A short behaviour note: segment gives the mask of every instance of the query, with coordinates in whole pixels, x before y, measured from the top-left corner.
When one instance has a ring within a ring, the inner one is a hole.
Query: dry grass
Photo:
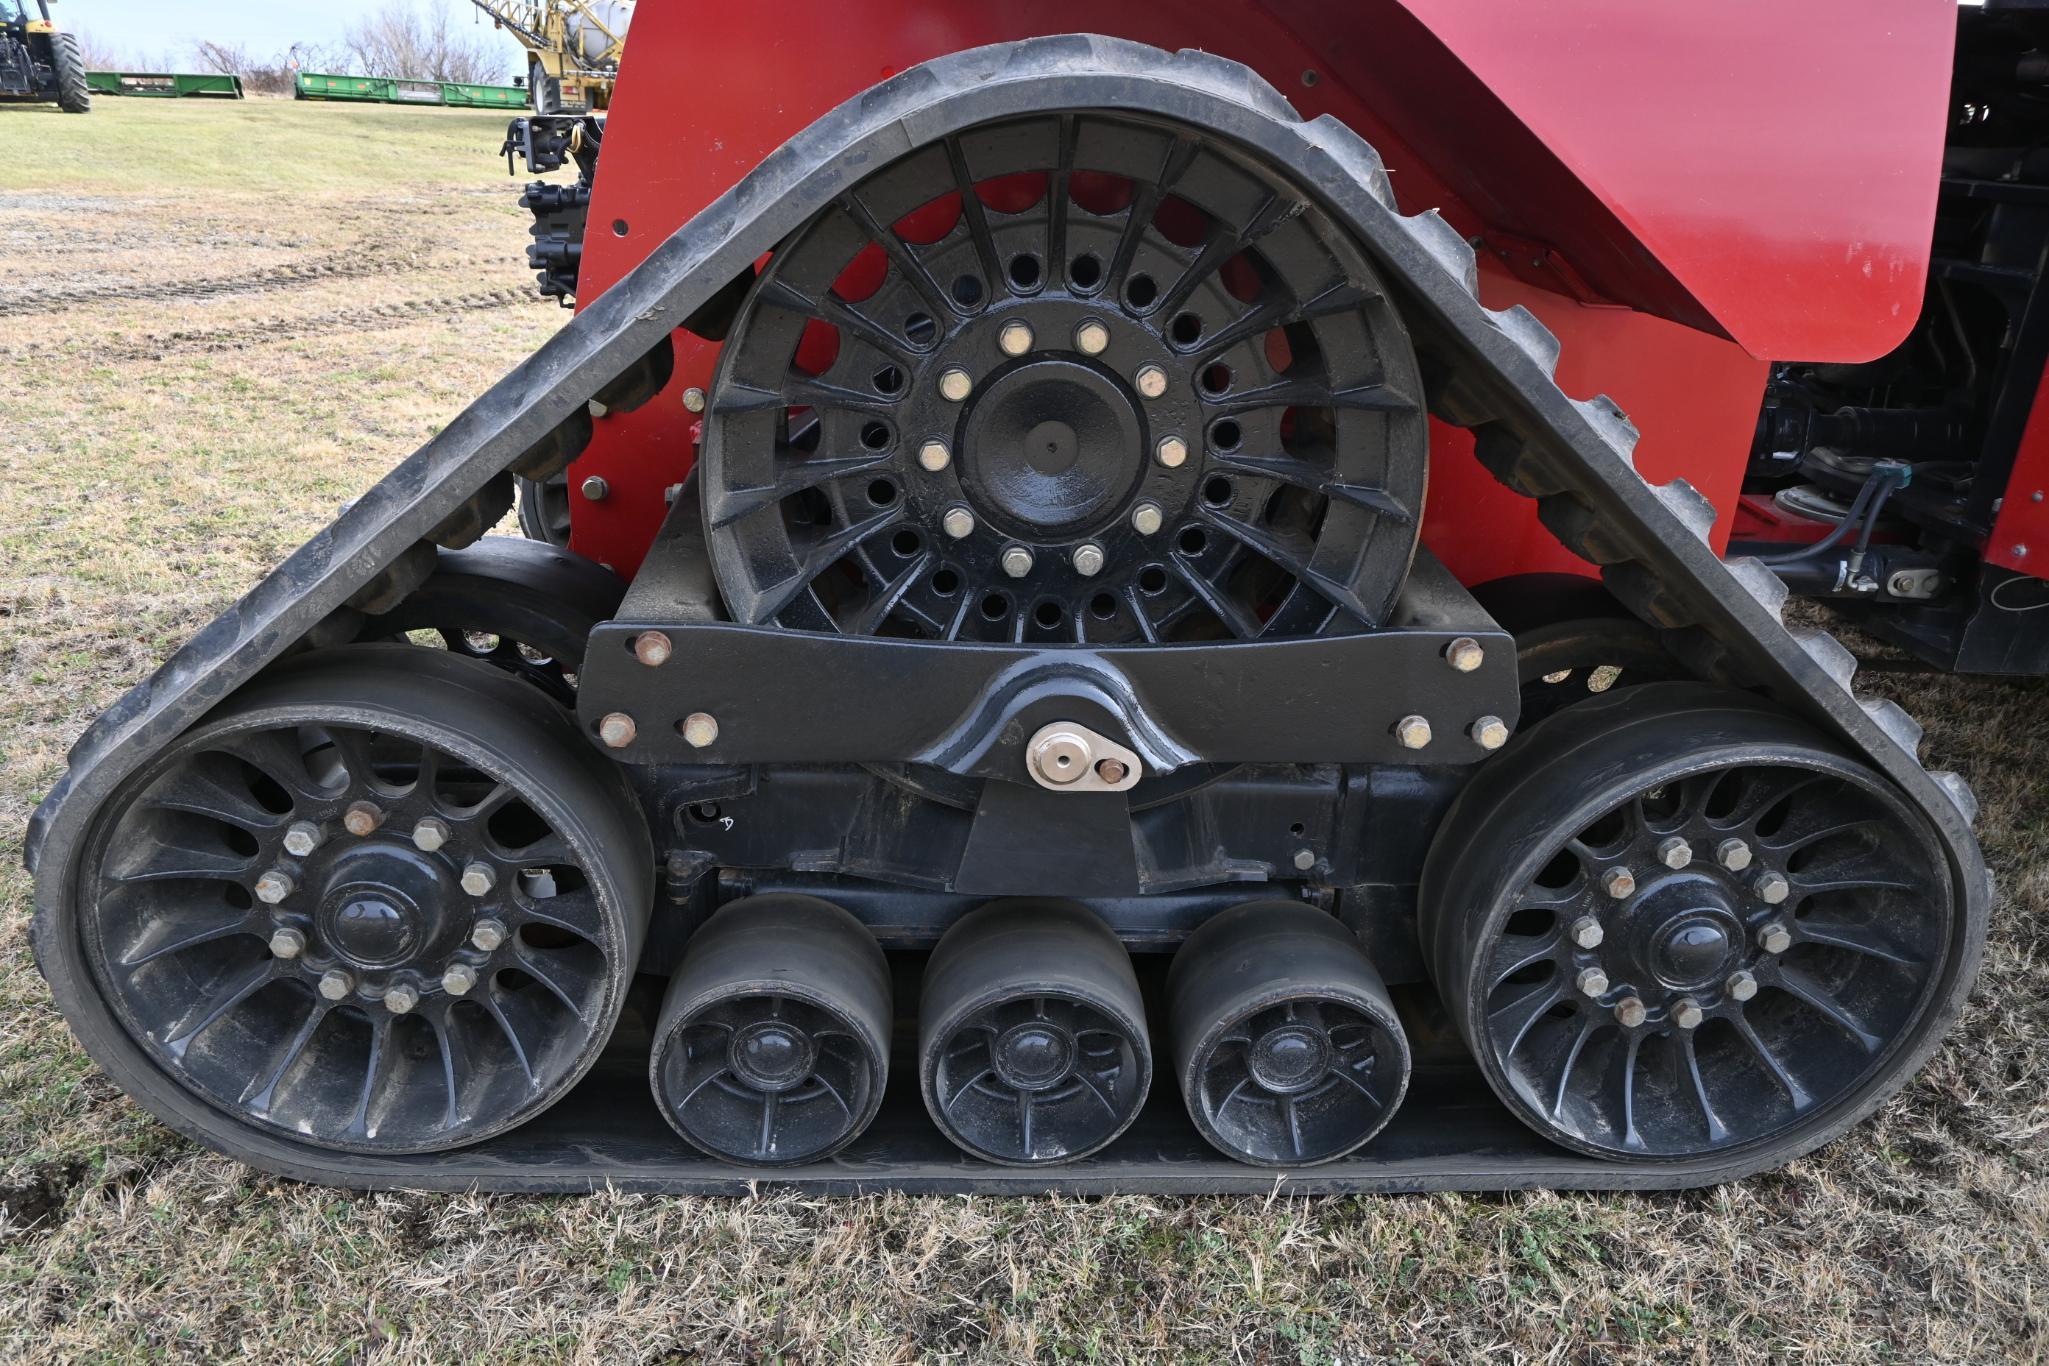
[[[29,961],[18,832],[88,719],[560,321],[552,308],[513,303],[523,223],[489,157],[501,127],[493,117],[255,102],[231,108],[106,100],[88,120],[6,110],[15,152],[0,203],[0,433],[0,1120],[0,1350],[28,1359],[225,1355],[319,1360],[1022,1357],[1414,1360],[2040,1359],[2049,1354],[2049,946],[2041,929],[2049,909],[2049,699],[2041,685],[1896,676],[1880,684],[1930,723],[1929,754],[1977,783],[2001,894],[1976,1007],[1934,1063],[1880,1116],[1811,1160],[1733,1188],[1680,1196],[1345,1199],[695,1199],[358,1196],[280,1183],[194,1149],[128,1105],[72,1045]]]

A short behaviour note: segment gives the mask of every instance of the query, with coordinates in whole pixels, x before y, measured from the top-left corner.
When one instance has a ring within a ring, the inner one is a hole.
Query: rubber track
[[[376,581],[501,472],[587,440],[587,405],[753,261],[883,163],[971,124],[1058,109],[1140,110],[1187,122],[1293,170],[1302,187],[1353,228],[1385,267],[1428,370],[1450,377],[1431,398],[1438,415],[1475,430],[1480,458],[1511,488],[1537,500],[1544,522],[1706,677],[1761,688],[1864,755],[1927,813],[1949,851],[1960,913],[1977,931],[1946,965],[1940,1001],[1922,1047],[1901,1062],[1903,1076],[1921,1064],[1958,1010],[1976,970],[1990,885],[1970,829],[1975,803],[1959,778],[1925,772],[1916,756],[1920,728],[1893,703],[1860,700],[1851,690],[1855,659],[1827,634],[1792,635],[1782,622],[1783,585],[1755,560],[1722,561],[1707,543],[1714,509],[1683,480],[1653,488],[1632,467],[1637,432],[1609,399],[1571,400],[1554,383],[1558,341],[1522,307],[1496,312],[1479,304],[1474,252],[1434,210],[1403,216],[1376,152],[1328,115],[1307,122],[1248,68],[1204,53],[1168,53],[1119,40],[1071,35],[955,53],[899,75],[819,119],[696,217],[98,720],[71,751],[70,767],[32,818],[26,857],[37,878],[37,958],[50,972],[74,855],[94,809],[130,771],[352,596],[377,592]],[[1510,1173],[1476,1153],[1398,1176],[1370,1172],[1342,1163],[1290,1181],[1302,1189],[1497,1187],[1519,1184],[1673,1186],[1732,1179],[1765,1164],[1703,1161],[1642,1168],[1554,1160]],[[502,1184],[512,1188],[583,1189],[609,1179],[602,1165],[515,1173],[502,1153],[456,1153],[417,1169],[400,1164],[342,1166],[330,1156],[252,1140],[236,1156],[284,1174],[364,1186]],[[73,1015],[73,1027],[115,1079],[171,1124],[198,1136],[182,1091],[127,1064],[109,1021]],[[1032,1171],[1019,1189],[1100,1188],[1102,1174]],[[1189,1176],[1196,1189],[1265,1189],[1270,1173]],[[711,1190],[739,1180],[683,1172],[642,1177],[648,1184]],[[816,1178],[826,1185],[920,1183],[874,1168]],[[1004,1173],[979,1170],[973,1179],[936,1188],[1003,1188]],[[1852,1123],[1884,1099],[1876,1094],[1841,1121]]]

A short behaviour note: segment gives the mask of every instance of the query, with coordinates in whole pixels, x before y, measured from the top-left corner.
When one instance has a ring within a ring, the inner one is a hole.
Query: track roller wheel
[[[856,1138],[874,1117],[885,1091],[892,1005],[889,971],[881,949],[855,916],[823,900],[794,893],[744,897],[719,910],[694,937],[661,1008],[650,1072],[657,1101],[667,1121],[694,1146],[710,1154],[749,1165],[780,1166],[822,1159]]]
[[[920,1016],[921,1084],[928,1111],[950,1140],[975,1155],[1009,1165],[1048,1164],[1082,1157],[1107,1145],[1131,1123],[1145,1099],[1151,1079],[1151,1054],[1141,997],[1128,955],[1113,933],[1086,908],[1060,900],[997,901],[968,914],[948,930],[934,949],[926,972]]]
[[[1176,1070],[1190,1117],[1210,1144],[1239,1161],[1265,1166],[1304,1166],[1333,1160],[1362,1146],[1387,1123],[1404,1095],[1410,1068],[1409,1047],[1384,986],[1352,934],[1328,914],[1296,902],[1276,901],[1241,905],[1211,917],[1191,935],[1176,955],[1167,982],[1168,1015]]]
[[[1630,612],[1597,580],[1571,574],[1533,573],[1496,580],[1474,590],[1474,597],[1516,641],[1523,730],[1572,703],[1624,686],[1684,678],[1686,673],[1664,646],[1657,631]]]
[[[1785,1161],[1841,1132],[1891,1092],[1927,1057],[1951,1004],[1966,990],[1983,929],[1968,923],[1953,892],[1952,873],[1926,820],[1884,778],[1791,718],[1745,694],[1696,684],[1649,684],[1574,705],[1522,735],[1460,795],[1435,837],[1422,880],[1418,921],[1426,958],[1453,1019],[1500,1098],[1533,1129],[1567,1147],[1608,1158],[1673,1161],[1745,1152],[1764,1165]]]
[[[571,719],[536,693],[480,662],[405,647],[359,646],[311,653],[259,680],[157,756],[108,805],[86,847],[74,933],[43,954],[56,996],[102,1061],[182,1126],[231,1153],[292,1147],[381,1154],[429,1152],[467,1144],[511,1128],[560,1099],[597,1057],[619,1012],[646,928],[653,862],[642,816],[623,780],[578,737]]]

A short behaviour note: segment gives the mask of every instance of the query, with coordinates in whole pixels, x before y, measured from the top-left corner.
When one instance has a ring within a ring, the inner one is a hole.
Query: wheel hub
[[[1670,990],[1685,991],[1703,988],[1724,978],[1743,955],[1745,938],[1741,923],[1731,906],[1726,890],[1713,878],[1705,875],[1671,879],[1655,887],[1644,897],[1636,913],[1641,958],[1651,975]]]
[[[446,929],[444,907],[449,896],[445,871],[437,860],[400,845],[381,843],[346,852],[334,861],[316,917],[319,940],[349,965],[366,970],[391,969],[441,949]]]
[[[995,1051],[995,1069],[1002,1082],[1019,1090],[1038,1091],[1052,1087],[1065,1078],[1073,1064],[1074,1042],[1066,1031],[1048,1021],[1032,1021],[1012,1027],[1000,1038]]]
[[[1329,1067],[1330,1045],[1321,1031],[1303,1024],[1289,1024],[1272,1029],[1253,1042],[1248,1062],[1254,1081],[1268,1090],[1283,1094],[1297,1093],[1317,1084]]]
[[[972,508],[995,524],[1016,535],[1058,537],[1096,528],[1128,500],[1144,472],[1144,419],[1123,383],[1091,363],[1066,357],[1027,361],[999,377],[973,398],[964,422],[962,477]]]
[[[736,1031],[729,1052],[729,1066],[747,1084],[761,1091],[776,1092],[789,1090],[802,1083],[812,1070],[816,1055],[815,1042],[801,1028],[780,1020],[763,1020]]]

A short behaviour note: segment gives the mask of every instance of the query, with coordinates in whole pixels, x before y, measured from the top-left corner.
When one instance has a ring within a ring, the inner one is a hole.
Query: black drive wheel
[[[972,1154],[1009,1165],[1038,1165],[1083,1157],[1109,1143],[1135,1119],[1150,1086],[1151,1057],[1142,1001],[1128,955],[1113,933],[1087,909],[1069,901],[996,901],[964,916],[941,937],[926,970],[920,1013],[921,1085],[927,1109],[948,1138]]]
[[[1369,258],[1287,171],[1160,120],[1092,109],[977,128],[888,164],[793,236],[761,273],[721,349],[700,477],[718,582],[736,621],[806,629],[953,640],[1111,643],[1296,636],[1371,627],[1384,622],[1408,573],[1424,491],[1426,435],[1418,368],[1408,336]]]
[[[1580,703],[1521,735],[1460,796],[1435,837],[1421,885],[1420,932],[1433,975],[1453,1018],[1497,1093],[1525,1123],[1564,1146],[1615,1159],[1672,1160],[1763,1149],[1774,1164],[1825,1141],[1878,1103],[1920,1063],[1967,986],[1982,928],[1966,924],[1948,864],[1925,818],[1879,775],[1791,719],[1742,694],[1695,684],[1654,684]]]
[[[1685,678],[1687,672],[1666,650],[1656,630],[1626,609],[1599,581],[1578,575],[1537,573],[1496,580],[1473,590],[1475,598],[1516,641],[1523,730],[1572,703],[1622,687]]]
[[[1298,902],[1274,901],[1235,906],[1206,920],[1178,950],[1168,978],[1168,1013],[1176,1070],[1190,1117],[1210,1144],[1239,1161],[1266,1166],[1306,1166],[1335,1159],[1362,1146],[1390,1120],[1406,1089],[1410,1066],[1409,1047],[1384,985],[1350,932],[1329,914]]]
[[[90,112],[91,96],[85,63],[74,34],[60,32],[53,35],[51,52],[58,106],[63,112],[81,114]]]
[[[574,707],[576,683],[589,635],[597,625],[615,615],[626,586],[608,570],[565,550],[513,537],[487,537],[463,549],[440,551],[433,573],[391,612],[366,618],[362,634],[367,639],[402,640],[484,660],[533,684],[566,706]]]
[[[559,472],[544,479],[520,477],[516,479],[516,515],[522,535],[528,539],[560,548],[567,548],[571,529],[570,499],[567,473]]]
[[[84,848],[75,932],[50,980],[84,1038],[104,1038],[107,1017],[127,1038],[114,1065],[132,1092],[159,1099],[165,1077],[185,1095],[167,1117],[232,1152],[260,1137],[330,1150],[397,1155],[453,1148],[510,1128],[557,1101],[594,1061],[620,1009],[647,924],[653,862],[643,819],[625,783],[576,733],[572,720],[529,688],[474,660],[375,644],[311,653],[252,685],[159,755],[108,806]]]
[[[657,1102],[670,1124],[693,1146],[716,1156],[751,1165],[780,1166],[822,1159],[857,1137],[874,1117],[886,1087],[892,999],[888,965],[878,944],[856,917],[824,900],[796,894],[767,894],[734,901],[715,913],[693,938],[661,1006],[650,1070]]]
[[[561,107],[560,79],[549,76],[539,58],[531,58],[528,70],[529,106],[534,114],[543,116],[559,114]]]

